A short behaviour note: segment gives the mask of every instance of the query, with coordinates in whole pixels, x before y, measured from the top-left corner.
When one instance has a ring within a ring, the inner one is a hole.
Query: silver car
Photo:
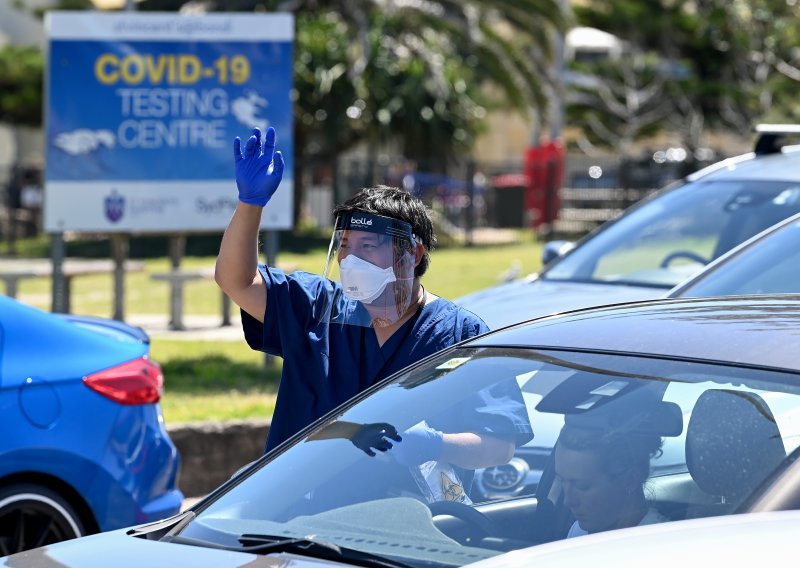
[[[616,220],[605,224],[572,247],[568,242],[550,243],[545,247],[545,268],[541,273],[460,297],[456,302],[477,314],[493,329],[539,316],[590,306],[660,297],[732,248],[772,225],[800,211],[800,147],[782,147],[775,132],[797,128],[764,128],[756,152],[725,160],[695,173],[679,184],[667,188],[632,207]]]
[[[701,272],[675,288],[669,293],[668,297],[702,297],[726,295],[790,293],[800,293],[800,213],[778,223],[730,251],[709,265]]]

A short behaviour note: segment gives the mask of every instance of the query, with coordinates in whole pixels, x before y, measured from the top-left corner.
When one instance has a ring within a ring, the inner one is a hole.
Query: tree
[[[301,65],[296,67],[298,127],[315,131],[314,121],[323,122],[317,129],[329,133],[324,139],[338,142],[322,152],[336,152],[357,141],[380,144],[387,135],[400,138],[404,149],[427,148],[446,157],[469,145],[482,124],[486,114],[483,104],[511,107],[525,114],[543,111],[547,104],[547,74],[553,34],[565,28],[567,19],[558,0],[318,0],[260,1],[240,0],[236,2],[214,1],[203,3],[205,9],[218,11],[279,10],[293,11],[297,17],[296,56]],[[176,9],[190,5],[176,0],[143,0],[138,9]],[[351,116],[359,115],[380,122],[374,129]],[[476,87],[489,85],[493,88],[478,95]]]
[[[297,28],[295,48],[295,159],[296,205],[302,202],[302,176],[310,161],[323,161],[335,168],[337,155],[360,142],[372,151],[390,144],[401,147],[405,156],[443,173],[452,159],[468,150],[485,124],[487,109],[496,106],[512,107],[525,114],[544,112],[548,100],[547,75],[553,34],[566,26],[566,16],[560,8],[560,0],[307,0],[254,2],[243,0],[236,2],[204,2],[203,9],[224,11],[287,10],[296,14]],[[138,9],[177,9],[178,0],[143,0]]]
[[[44,61],[41,51],[34,47],[28,47],[6,46],[0,50],[0,122],[13,125],[32,126],[40,126],[42,122],[42,106]]]
[[[725,127],[740,133],[750,132],[754,123],[764,119],[793,120],[800,118],[800,107],[795,101],[796,81],[800,80],[800,59],[796,46],[800,37],[800,3],[784,0],[656,0],[649,2],[634,0],[597,0],[574,7],[577,22],[610,32],[627,41],[634,51],[655,55],[668,65],[679,65],[688,71],[687,76],[665,84],[664,98],[669,99],[675,111],[663,126],[680,133],[689,149],[697,148],[704,130],[709,127]]]
[[[662,95],[672,78],[662,70],[656,57],[641,55],[628,55],[617,61],[601,61],[593,64],[575,67],[583,70],[583,81],[572,85],[569,100],[570,123],[583,125],[584,137],[578,141],[582,147],[597,145],[612,147],[623,156],[629,155],[631,146],[640,138],[657,132],[674,111],[674,102]]]
[[[413,40],[393,31],[397,22],[378,14],[371,15],[376,21],[366,35],[370,57],[355,78],[348,73],[347,52],[352,46],[348,27],[337,13],[330,12],[319,15],[299,14],[297,38],[298,52],[295,68],[297,134],[315,145],[307,150],[321,156],[332,156],[366,139],[374,147],[394,139],[400,141],[407,157],[417,160],[443,161],[455,151],[468,148],[481,126],[480,120],[485,113],[474,72],[442,37],[434,34],[423,39]]]

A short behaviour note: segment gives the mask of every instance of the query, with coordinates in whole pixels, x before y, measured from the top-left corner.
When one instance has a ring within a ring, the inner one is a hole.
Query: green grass
[[[271,417],[280,375],[281,361],[275,358],[267,367],[264,354],[250,350],[244,342],[221,342],[174,340],[153,337],[151,356],[163,366],[165,377],[165,393],[162,404],[165,419],[169,424],[211,420],[237,420]],[[427,289],[443,297],[454,298],[498,283],[498,276],[517,264],[522,275],[538,270],[542,246],[522,231],[519,242],[507,245],[443,248],[433,252],[431,267],[422,280]],[[125,314],[168,314],[168,284],[150,279],[151,273],[169,270],[169,260],[161,258],[144,258],[144,271],[126,274]],[[72,285],[72,312],[109,317],[112,312],[112,275],[93,275],[75,278]],[[185,288],[185,315],[221,314],[221,293],[212,280],[191,282]],[[288,246],[279,253],[278,264],[312,272],[320,272],[324,266],[327,244],[312,241],[302,246]],[[32,279],[20,282],[18,299],[44,309],[50,309],[50,279]],[[215,256],[186,256],[182,267],[213,267]],[[44,246],[21,242],[19,249],[42,252]]]
[[[168,423],[178,423],[211,420],[240,420],[272,416],[282,362],[274,357],[269,365],[265,365],[265,355],[251,350],[242,342],[201,342],[153,338],[150,355],[162,365],[165,377],[165,394],[162,400],[164,416]]]
[[[508,245],[444,248],[433,252],[430,270],[423,278],[424,285],[432,292],[444,297],[453,298],[496,284],[501,273],[519,263],[523,275],[538,270],[542,247],[529,237],[517,243]],[[145,268],[140,272],[131,272],[126,275],[125,314],[167,314],[169,310],[169,289],[167,283],[150,279],[151,274],[169,270],[169,261],[164,258],[144,260]],[[113,298],[112,276],[103,274],[73,278],[71,299],[73,312],[108,317],[112,314]],[[221,293],[212,280],[190,282],[185,288],[185,315],[221,314]],[[20,300],[43,309],[49,309],[51,298],[51,283],[48,278],[22,280],[18,296]],[[326,249],[314,249],[306,253],[285,252],[278,255],[278,264],[318,273],[324,268]],[[215,256],[202,257],[186,257],[181,264],[184,269],[214,267]]]

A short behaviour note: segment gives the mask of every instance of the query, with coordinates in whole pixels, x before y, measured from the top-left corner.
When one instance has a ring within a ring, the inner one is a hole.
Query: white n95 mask
[[[349,298],[365,303],[371,303],[383,293],[388,284],[397,281],[392,266],[383,269],[354,255],[350,254],[341,261],[339,268],[343,293]]]
[[[401,319],[413,302],[417,245],[411,226],[408,222],[375,214],[357,211],[337,215],[328,253],[324,273],[326,281],[322,283],[329,293],[319,295],[313,311],[318,322],[367,327],[384,327]]]

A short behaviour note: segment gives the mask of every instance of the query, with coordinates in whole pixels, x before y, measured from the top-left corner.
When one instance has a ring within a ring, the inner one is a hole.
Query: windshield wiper
[[[244,547],[239,551],[244,552],[261,554],[283,552],[294,553],[320,559],[345,561],[356,566],[396,568],[411,568],[411,565],[388,559],[382,556],[350,548],[342,547],[333,543],[305,538],[286,538],[255,534],[242,534],[238,540]]]

